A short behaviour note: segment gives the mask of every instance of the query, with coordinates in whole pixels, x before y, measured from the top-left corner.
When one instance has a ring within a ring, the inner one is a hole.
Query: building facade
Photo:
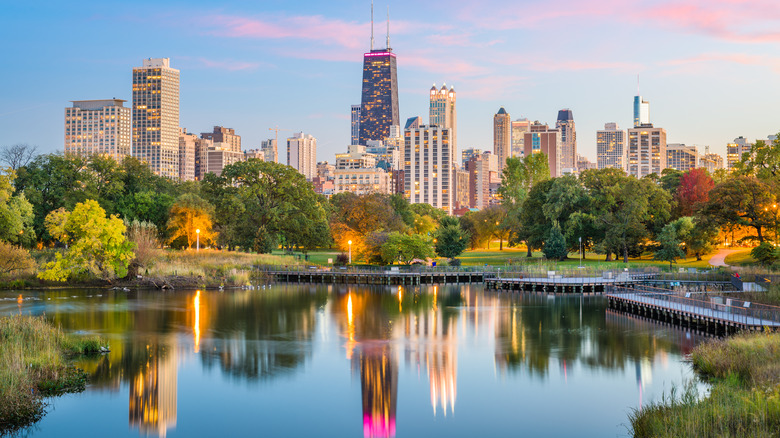
[[[65,153],[86,156],[97,154],[109,156],[119,161],[132,153],[131,108],[123,106],[124,100],[118,99],[72,101],[72,107],[65,109],[64,148]]]
[[[308,181],[316,176],[316,151],[317,141],[315,137],[300,132],[287,139],[287,164],[297,170],[305,176]]]
[[[627,159],[627,166],[626,170],[627,174],[641,178],[654,173],[660,176],[662,171],[667,167],[667,147],[666,138],[667,134],[664,128],[654,128],[652,124],[648,124],[633,128],[628,130]]]
[[[465,207],[469,208],[470,202],[469,194],[470,190],[470,175],[469,171],[455,166],[453,170],[455,191],[453,202],[453,209],[459,209]]]
[[[372,167],[374,168],[356,168],[336,169],[334,172],[334,194],[349,192],[359,195],[373,193],[392,194],[392,174],[383,169]]]
[[[498,160],[498,173],[500,174],[506,164],[506,159],[510,157],[511,151],[511,123],[510,116],[502,106],[494,116],[493,131],[494,135],[493,148],[493,152],[496,156]]]
[[[211,146],[206,149],[205,154],[205,173],[213,173],[219,177],[226,166],[245,160],[244,153],[240,151],[235,151],[233,144],[222,142],[213,142]],[[209,139],[205,139],[203,140],[210,141]]]
[[[201,138],[210,140],[216,143],[225,143],[231,150],[241,152],[241,137],[235,134],[235,130],[231,128],[227,128],[220,126],[214,126],[213,132],[201,134]]]
[[[256,159],[261,161],[265,161],[265,155],[263,150],[261,149],[247,149],[249,150],[244,150],[244,159],[247,160],[252,159]]]
[[[450,130],[441,126],[423,125],[413,129],[406,129],[404,133],[405,142],[404,149],[404,175],[405,179],[404,190],[405,196],[410,203],[425,203],[451,213],[454,187],[452,162],[454,154],[449,141]]]
[[[448,91],[445,83],[441,89],[437,90],[435,84],[430,91],[429,114],[429,124],[441,126],[450,130],[450,141],[452,150],[457,154],[457,125],[456,94],[453,86]]]
[[[179,145],[179,173],[178,178],[182,181],[194,181],[196,178],[195,170],[196,154],[196,144],[198,139],[197,135],[191,133],[187,133],[185,128],[180,128]]]
[[[597,130],[597,165],[599,169],[610,168],[626,169],[626,131],[619,128],[618,123],[606,123],[603,130]]]
[[[179,70],[171,68],[169,58],[150,58],[144,60],[142,66],[133,69],[132,139],[133,156],[146,163],[155,174],[171,178],[177,178],[179,173],[179,85],[180,75]]]
[[[529,157],[534,154],[543,153],[547,156],[550,173],[551,177],[558,177],[563,174],[560,159],[562,148],[562,144],[560,131],[556,129],[550,129],[547,125],[536,122],[531,127],[531,131],[524,133],[524,156]]]
[[[511,152],[509,156],[523,158],[524,156],[524,136],[525,132],[529,132],[531,123],[527,118],[523,118],[511,122]]]
[[[358,144],[366,145],[368,140],[383,140],[390,136],[390,125],[400,125],[399,112],[396,57],[389,45],[389,35],[387,48],[382,50],[373,50],[373,35],[371,51],[364,54],[362,88],[360,111]]]
[[[261,141],[261,149],[263,152],[264,160],[279,163],[278,156],[277,139],[269,139]]]
[[[649,101],[646,101],[639,95],[634,96],[633,107],[633,113],[634,127],[636,128],[645,125],[650,124],[650,116]]]
[[[700,158],[699,162],[701,167],[705,168],[710,174],[714,173],[715,171],[724,167],[724,162],[723,157],[718,154],[714,153],[706,153]]]
[[[667,168],[672,168],[684,172],[697,168],[699,164],[697,147],[695,145],[689,146],[677,143],[673,143],[671,144],[667,144]]]
[[[754,143],[748,141],[745,137],[740,136],[740,137],[734,139],[734,142],[727,144],[727,167],[729,171],[733,171],[737,163],[740,162],[744,154],[750,154]]]
[[[351,108],[351,145],[358,145],[360,136],[360,129],[361,105],[352,105]]]
[[[469,201],[468,206],[471,208],[481,209],[490,204],[490,181],[491,183],[489,160],[481,155],[475,155],[470,158],[465,167],[469,175]]]
[[[562,169],[572,169],[576,172],[577,164],[577,155],[576,132],[575,123],[572,111],[568,109],[563,109],[558,112],[558,116],[555,128],[559,130],[561,138],[561,155],[559,161]]]

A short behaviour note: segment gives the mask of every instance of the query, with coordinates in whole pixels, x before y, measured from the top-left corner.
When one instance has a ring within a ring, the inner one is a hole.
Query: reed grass
[[[751,333],[737,335],[724,340],[715,340],[696,346],[691,356],[694,368],[699,375],[710,380],[713,384],[709,395],[701,399],[694,384],[690,382],[679,392],[675,389],[660,401],[629,414],[633,437],[684,437],[688,436],[717,437],[780,437],[780,333]]]
[[[67,335],[41,317],[14,316],[0,318],[0,435],[19,429],[33,423],[42,417],[46,404],[44,397],[83,390],[86,382],[86,373],[68,364],[69,356],[99,352],[102,342],[97,338],[83,338]]]

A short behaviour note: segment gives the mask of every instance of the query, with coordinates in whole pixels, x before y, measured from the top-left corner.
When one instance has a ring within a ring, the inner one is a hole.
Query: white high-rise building
[[[131,154],[132,149],[131,134],[131,109],[123,106],[124,100],[118,99],[72,101],[73,106],[65,109],[65,139],[64,150],[66,154],[75,154],[85,156],[96,154],[109,156],[118,161]]]
[[[610,168],[626,169],[626,131],[619,128],[617,123],[606,123],[603,130],[597,130],[597,164],[599,169]]]
[[[563,109],[558,112],[558,116],[555,128],[559,130],[561,139],[561,154],[559,160],[561,170],[565,169],[576,172],[577,164],[577,156],[576,129],[572,111],[569,109]]]
[[[753,143],[749,141],[744,137],[741,136],[734,139],[734,142],[727,144],[727,151],[726,158],[728,171],[732,171],[737,163],[740,162],[744,153],[750,154],[753,146]]]
[[[650,116],[649,101],[645,101],[639,94],[634,97],[633,111],[634,121],[634,127],[640,127],[641,125],[645,125],[650,124]]]
[[[269,139],[267,140],[263,140],[261,144],[261,150],[263,151],[264,161],[274,162],[279,163],[278,157],[277,140],[275,139]]]
[[[436,125],[441,126],[450,130],[450,142],[453,153],[453,157],[457,157],[457,123],[456,94],[453,86],[448,91],[445,83],[438,91],[434,83],[430,91],[429,120],[429,125]]]
[[[513,157],[524,158],[524,133],[530,131],[531,122],[527,118],[523,118],[511,122],[511,152],[510,156]]]
[[[311,135],[300,132],[287,139],[287,164],[297,170],[305,176],[308,181],[317,176],[316,146],[317,142],[316,138]]]
[[[653,127],[652,123],[640,126],[628,130],[627,160],[627,166],[626,170],[628,174],[641,178],[650,174],[654,173],[660,176],[662,171],[667,167],[667,145],[666,140],[667,134],[665,129]]]
[[[410,203],[425,203],[451,214],[454,187],[453,174],[453,160],[455,155],[450,140],[450,129],[437,125],[423,125],[406,129],[404,133],[405,142],[404,147],[404,195]]]
[[[133,156],[147,163],[155,174],[171,178],[179,178],[179,70],[171,68],[169,58],[150,58],[144,60],[142,67],[133,68],[132,142],[133,148]]]

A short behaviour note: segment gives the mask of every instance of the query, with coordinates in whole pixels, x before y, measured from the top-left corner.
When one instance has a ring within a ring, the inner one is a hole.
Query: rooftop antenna
[[[374,7],[373,0],[372,0],[371,5],[371,33],[370,50],[373,51],[374,47]]]
[[[390,36],[389,34],[390,30],[389,11],[389,4],[387,7],[387,35],[386,46],[389,51],[390,48]]]

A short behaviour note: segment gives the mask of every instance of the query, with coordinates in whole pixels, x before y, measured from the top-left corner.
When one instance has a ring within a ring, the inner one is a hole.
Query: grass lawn
[[[752,257],[750,253],[752,251],[750,249],[746,250],[737,252],[727,255],[725,259],[725,263],[732,266],[748,266],[755,265],[756,261]]]

